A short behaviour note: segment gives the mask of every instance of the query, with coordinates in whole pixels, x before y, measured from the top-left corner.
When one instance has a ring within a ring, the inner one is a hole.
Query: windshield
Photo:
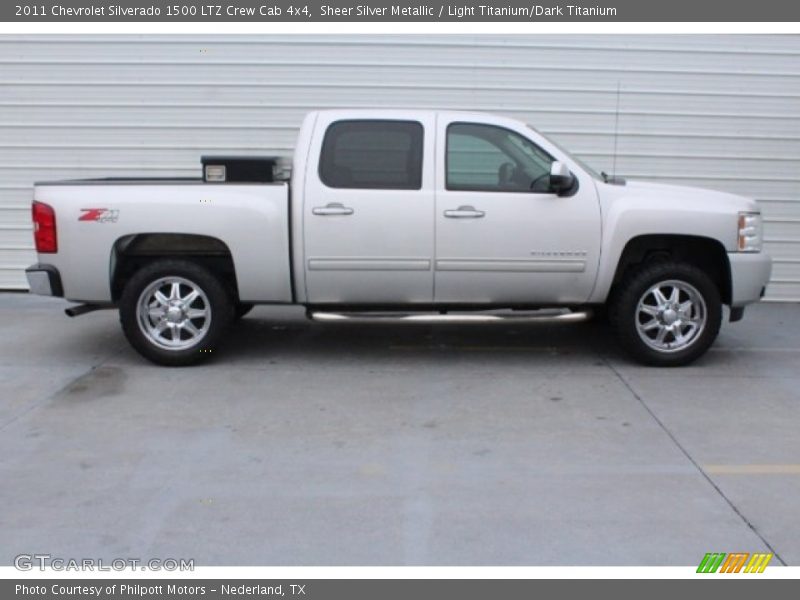
[[[562,146],[529,124],[528,123],[527,127],[545,139],[559,149],[563,153],[580,166],[595,179],[602,181],[607,181],[607,177],[596,171],[582,160],[576,157]]]

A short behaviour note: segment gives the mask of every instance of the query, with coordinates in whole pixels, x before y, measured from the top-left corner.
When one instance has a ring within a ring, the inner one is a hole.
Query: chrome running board
[[[416,324],[470,324],[525,323],[549,323],[580,322],[588,320],[592,315],[592,310],[576,311],[569,311],[565,309],[544,309],[537,311],[518,311],[506,313],[448,313],[444,314],[428,312],[413,313],[391,312],[340,312],[308,311],[308,317],[312,320],[320,322],[366,323],[391,324],[395,323]]]

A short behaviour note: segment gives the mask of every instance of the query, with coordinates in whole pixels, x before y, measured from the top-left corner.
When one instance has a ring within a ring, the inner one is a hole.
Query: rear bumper
[[[26,275],[31,293],[39,295],[63,297],[63,288],[60,274],[57,268],[51,265],[43,264],[36,264],[26,269]]]
[[[772,259],[767,254],[760,253],[728,253],[730,263],[732,291],[731,307],[740,307],[760,300],[771,275],[772,267]]]

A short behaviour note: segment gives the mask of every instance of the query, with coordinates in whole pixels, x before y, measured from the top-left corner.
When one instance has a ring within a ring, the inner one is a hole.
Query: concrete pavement
[[[726,324],[715,347],[694,366],[665,370],[636,366],[618,353],[601,325],[402,326],[308,323],[298,310],[259,308],[232,329],[230,340],[210,364],[171,370],[150,365],[129,349],[112,310],[70,319],[63,315],[64,301],[0,293],[0,564],[10,564],[19,553],[46,553],[66,558],[99,557],[194,558],[197,565],[696,565],[706,552],[773,551],[774,563],[800,564],[800,305],[762,305],[749,308],[742,323]]]

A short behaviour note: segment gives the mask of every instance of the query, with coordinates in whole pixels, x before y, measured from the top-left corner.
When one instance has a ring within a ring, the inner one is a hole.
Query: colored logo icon
[[[695,572],[699,573],[763,573],[773,556],[773,553],[706,553]]]

